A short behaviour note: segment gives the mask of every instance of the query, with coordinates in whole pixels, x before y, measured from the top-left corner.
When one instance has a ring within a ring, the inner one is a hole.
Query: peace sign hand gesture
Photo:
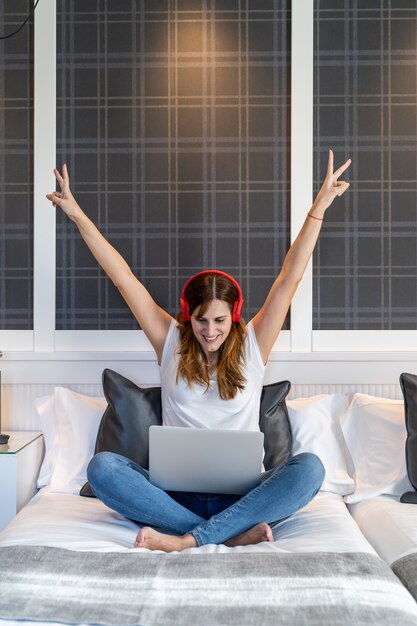
[[[343,195],[350,185],[350,183],[343,181],[339,181],[338,179],[351,164],[351,159],[349,159],[335,171],[333,171],[334,163],[334,158],[333,151],[329,149],[328,167],[326,177],[318,193],[314,202],[313,207],[320,209],[324,212],[331,204],[336,197]]]
[[[74,220],[82,211],[72,194],[70,188],[70,183],[66,164],[64,164],[62,170],[62,177],[58,170],[54,167],[54,173],[61,190],[60,192],[53,191],[53,192],[45,196],[51,201],[53,206],[59,206],[70,219]]]

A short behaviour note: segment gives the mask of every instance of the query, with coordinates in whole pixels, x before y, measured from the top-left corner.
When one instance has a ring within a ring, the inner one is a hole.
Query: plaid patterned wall
[[[323,176],[328,147],[333,147],[339,163],[350,155],[353,161],[348,178],[353,183],[346,197],[329,210],[314,260],[314,329],[417,329],[417,281],[416,130],[417,108],[416,84],[417,62],[417,8],[415,0],[315,0],[315,157],[314,174],[316,191]]]
[[[241,282],[246,302],[245,318],[251,317],[260,307],[281,265],[289,244],[289,156],[290,0],[61,0],[58,4],[58,93],[57,98],[58,164],[67,161],[76,197],[106,237],[115,245],[161,306],[175,314],[182,285],[191,274],[213,266],[232,273]],[[112,284],[104,277],[76,232],[74,225],[58,215],[57,236],[57,329],[127,329],[138,327]]]
[[[33,326],[33,135],[33,24],[29,22],[19,34],[11,38],[0,41],[0,329],[11,330],[30,330]],[[7,0],[0,3],[0,35],[4,36],[16,30],[28,15],[29,7],[27,0]]]

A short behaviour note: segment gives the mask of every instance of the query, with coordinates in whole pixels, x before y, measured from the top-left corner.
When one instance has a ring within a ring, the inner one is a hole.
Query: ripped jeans
[[[245,495],[226,495],[172,491],[166,492],[150,483],[148,471],[123,456],[108,452],[101,452],[94,456],[88,467],[88,479],[95,494],[105,505],[143,526],[150,526],[161,532],[177,535],[192,534],[198,546],[223,543],[251,528],[261,521],[270,525],[286,519],[313,499],[319,490],[324,478],[324,468],[319,458],[311,453],[302,453],[295,456],[281,466],[264,472],[260,484]]]

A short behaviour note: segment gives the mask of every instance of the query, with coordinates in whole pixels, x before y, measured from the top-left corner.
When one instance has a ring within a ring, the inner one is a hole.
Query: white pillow
[[[371,396],[366,394],[354,393],[351,398],[349,409],[342,419],[341,423],[344,436],[354,463],[356,474],[356,488],[353,494],[346,496],[345,501],[351,503],[358,502],[364,499],[382,494],[400,495],[406,491],[414,491],[407,476],[405,456],[405,450],[406,432],[403,401]]]
[[[103,414],[108,402],[102,397],[92,397],[83,395],[62,387],[55,387],[55,406],[58,419],[59,433],[59,449],[57,459],[50,486],[51,491],[78,494],[80,489],[87,480],[86,474],[88,464],[93,456],[98,429]]]
[[[346,445],[340,425],[340,418],[346,411],[348,407],[348,394],[335,393],[318,395],[307,398],[299,398],[286,401],[293,438],[292,454],[294,455],[304,452],[311,452],[316,454],[323,463],[325,470],[325,478],[321,490],[343,495],[352,493],[355,489],[353,464]]]
[[[58,453],[59,442],[58,433],[58,425],[55,410],[54,395],[49,395],[34,399],[34,402],[40,421],[41,430],[43,434],[45,447],[45,455],[40,470],[37,482],[37,487],[41,488],[49,485],[53,471],[55,466]]]

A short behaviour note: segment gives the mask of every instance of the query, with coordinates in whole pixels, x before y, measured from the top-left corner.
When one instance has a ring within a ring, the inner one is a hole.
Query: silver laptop
[[[263,456],[263,433],[254,431],[220,430],[203,429],[188,427],[151,426],[149,430],[149,476],[150,482],[166,491],[187,491],[207,493],[236,494],[244,494],[260,484]]]

